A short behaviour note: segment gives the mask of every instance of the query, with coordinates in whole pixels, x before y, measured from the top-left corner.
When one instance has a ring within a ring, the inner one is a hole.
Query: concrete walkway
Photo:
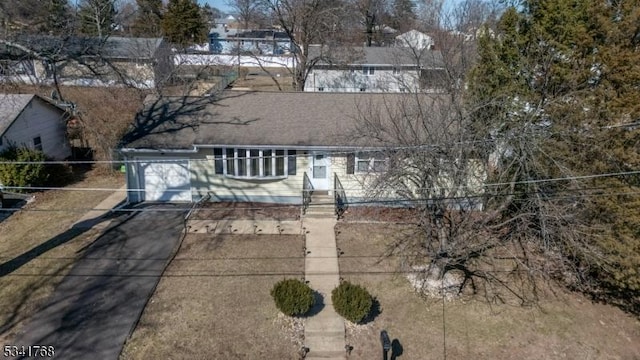
[[[100,203],[93,209],[84,214],[79,220],[74,223],[71,227],[84,229],[93,228],[103,230],[109,225],[111,221],[108,215],[112,214],[111,210],[120,205],[124,205],[127,195],[127,188],[125,184],[119,189],[117,190]]]
[[[339,272],[335,234],[334,228],[336,224],[336,219],[331,213],[326,216],[318,216],[312,212],[303,221],[303,228],[306,232],[306,247],[307,253],[305,261],[305,277],[312,289],[318,292],[320,298],[312,312],[312,316],[307,319],[304,331],[305,339],[305,346],[310,350],[305,359],[346,359],[345,342],[345,327],[344,320],[335,311],[331,302],[331,291],[339,285]]]

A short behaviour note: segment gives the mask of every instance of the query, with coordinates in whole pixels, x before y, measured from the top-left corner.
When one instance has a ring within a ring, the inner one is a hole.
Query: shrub
[[[350,282],[343,282],[332,291],[332,300],[335,311],[346,319],[354,323],[359,323],[365,319],[372,309],[373,301],[372,297],[366,289],[359,285],[348,283]]]
[[[41,162],[39,163],[31,163],[27,164],[21,163],[12,163],[0,164],[0,182],[5,186],[15,186],[19,187],[34,186],[43,186],[48,178],[45,164],[41,163],[47,160],[43,152],[37,150],[26,148],[11,147],[0,153],[0,162]]]
[[[277,282],[271,291],[271,295],[274,299],[276,305],[280,311],[289,316],[302,315],[308,312],[314,304],[315,300],[313,290],[305,283],[297,279],[287,279]]]

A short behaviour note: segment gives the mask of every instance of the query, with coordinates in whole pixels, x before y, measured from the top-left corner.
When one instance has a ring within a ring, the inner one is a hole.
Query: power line
[[[431,191],[450,190],[475,189],[479,190],[489,187],[497,187],[510,185],[531,184],[558,182],[576,180],[583,180],[634,175],[640,175],[640,170],[632,170],[632,171],[608,173],[584,175],[565,177],[561,177],[546,179],[539,179],[525,180],[510,182],[504,182],[481,184],[477,186],[438,186],[430,188],[422,187],[411,188],[412,191],[433,190]],[[44,187],[22,186],[3,186],[4,189],[41,191],[46,190],[79,191],[99,191],[122,192],[144,192],[147,190],[143,188],[124,189],[120,188],[100,188],[68,187]],[[264,193],[264,189],[233,189],[243,193],[254,192]],[[373,188],[377,191],[394,190],[400,190],[396,187],[388,185],[384,187]],[[367,191],[367,189],[359,188],[343,188],[339,190],[352,191]],[[253,177],[241,178],[241,177],[236,180],[260,180],[260,177]],[[162,192],[184,192],[184,189],[167,189]],[[207,192],[211,189],[203,188],[202,192]],[[325,189],[332,191],[338,190],[336,189]],[[226,177],[224,174],[219,176]],[[376,173],[367,173],[370,175]],[[283,195],[289,195],[290,193]]]
[[[0,209],[0,213],[4,211],[9,212],[15,212],[19,211],[28,212],[77,212],[102,211],[114,213],[133,213],[156,212],[186,212],[187,208],[155,208],[141,208],[133,209],[121,208],[113,209],[91,208],[67,208],[45,209],[23,208],[4,208]],[[475,198],[486,198],[488,195],[476,195],[478,196],[455,197],[448,197],[417,199],[377,200],[371,200],[352,202],[347,203],[356,207],[370,205],[391,205],[395,204],[404,205],[410,203],[453,200],[463,201]],[[238,207],[216,208],[199,208],[198,211],[217,212],[226,212],[240,210],[296,209],[303,205],[300,204],[281,205],[269,205],[258,207]],[[567,195],[546,196],[543,200],[569,199],[591,197],[634,195],[640,195],[640,190],[638,191],[603,193]],[[503,197],[512,195],[535,194],[543,194],[540,192],[517,193],[494,195],[488,197]],[[334,205],[333,202],[328,203],[324,203],[309,204],[310,207],[316,207],[330,205]],[[530,200],[524,199],[514,199],[511,201],[520,202],[525,202]],[[215,219],[214,221],[223,221],[229,219]],[[299,219],[292,219],[288,221],[296,221]]]

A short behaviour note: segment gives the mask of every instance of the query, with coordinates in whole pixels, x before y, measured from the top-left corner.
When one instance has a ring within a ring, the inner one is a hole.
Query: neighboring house
[[[64,108],[59,107],[53,102],[37,95],[29,94],[0,94],[0,152],[12,146],[25,147],[43,151],[48,157],[58,160],[62,160],[71,156],[71,151],[66,134],[66,122],[68,115]]]
[[[222,94],[220,99],[206,98],[165,98],[158,100],[147,100],[145,107],[124,139],[120,150],[126,163],[129,202],[152,201],[195,201],[210,193],[213,201],[245,201],[302,204],[304,189],[327,192],[331,195],[337,189],[352,202],[367,199],[366,183],[378,172],[385,170],[387,160],[376,155],[386,147],[381,142],[352,135],[360,114],[367,114],[373,105],[399,101],[401,94],[363,94],[260,92],[237,92],[229,91]]]
[[[438,51],[427,49],[419,51],[402,47],[371,47],[343,48],[330,51],[324,50],[319,46],[310,47],[310,59],[319,59],[308,74],[304,90],[305,92],[404,92],[435,91],[440,87],[444,73],[442,54]]]
[[[234,54],[233,55],[250,53],[256,55],[279,55],[290,54],[292,47],[292,42],[285,32],[276,30],[238,30],[225,26],[212,29],[209,35],[209,49],[211,53],[216,54]]]
[[[416,30],[412,30],[405,33],[399,35],[395,37],[395,46],[402,47],[414,49],[421,51],[424,49],[433,49],[435,44],[432,38],[428,35],[420,32]]]
[[[0,81],[18,82],[32,84],[50,84],[55,73],[61,84],[87,86],[131,86],[139,88],[153,88],[170,78],[173,67],[173,56],[169,45],[161,38],[137,38],[109,37],[104,39],[87,37],[62,37],[29,35],[19,37],[16,42],[24,44],[39,55],[35,56],[5,45],[0,45]]]

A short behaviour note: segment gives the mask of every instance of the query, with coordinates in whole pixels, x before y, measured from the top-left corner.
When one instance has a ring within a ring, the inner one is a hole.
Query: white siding
[[[34,148],[34,138],[40,137],[43,151],[47,156],[59,160],[65,159],[71,155],[70,147],[66,135],[66,127],[64,113],[60,110],[41,100],[34,98],[25,108],[4,134],[0,150],[6,149],[10,145],[22,146],[30,148]]]
[[[419,91],[419,75],[417,70],[403,69],[396,73],[391,69],[382,69],[374,67],[373,74],[365,74],[362,67],[354,67],[353,70],[315,69],[309,75],[306,82],[304,91],[311,92],[325,91],[326,92],[360,92],[362,88],[366,92],[401,92],[402,89],[414,92]]]

